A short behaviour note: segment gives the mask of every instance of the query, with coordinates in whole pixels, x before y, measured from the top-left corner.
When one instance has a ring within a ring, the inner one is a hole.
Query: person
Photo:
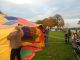
[[[78,34],[80,40],[80,30],[78,33]]]
[[[65,36],[65,43],[69,43],[70,42],[71,34],[71,30],[70,29],[66,29],[65,34],[64,38]]]
[[[72,38],[73,41],[76,41],[79,37],[77,33],[73,33]]]
[[[48,44],[48,39],[49,33],[49,29],[48,25],[45,29],[45,46],[49,45]]]
[[[77,33],[73,33],[71,40],[72,38],[72,44],[73,48],[77,48],[76,43],[78,39],[78,34]]]
[[[68,30],[68,44],[70,42],[71,34],[71,30],[69,28]]]
[[[42,33],[45,33],[45,29],[43,25],[40,25],[38,28],[40,29]]]
[[[10,47],[12,48],[10,58],[10,60],[15,60],[15,56],[17,55],[18,60],[22,60],[21,59],[20,51],[22,46],[21,45],[21,36],[19,36],[23,34],[23,33],[19,27],[18,25],[16,28],[15,26],[15,31],[10,33],[7,38],[9,41],[10,39]]]
[[[69,42],[68,41],[68,35],[66,31],[65,36],[65,43]]]

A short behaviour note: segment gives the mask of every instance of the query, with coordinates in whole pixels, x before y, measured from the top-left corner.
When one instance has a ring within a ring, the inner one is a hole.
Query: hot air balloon
[[[15,27],[19,24],[23,25],[24,26],[31,27],[32,30],[35,35],[36,36],[37,36],[35,40],[27,40],[27,38],[25,42],[24,40],[22,43],[23,46],[21,50],[21,56],[22,60],[31,60],[34,55],[35,57],[35,53],[37,50],[39,50],[37,51],[41,50],[41,47],[44,47],[44,40],[45,40],[43,36],[42,38],[43,33],[41,33],[41,32],[37,27],[36,25],[30,22],[25,19],[18,17],[8,16],[4,16],[0,18],[0,23],[1,21],[0,26],[0,60],[10,60],[11,48],[9,46],[9,40],[7,40],[7,36],[11,33],[9,32],[13,32]],[[14,59],[17,60],[17,58]],[[36,51],[34,52],[32,51]]]

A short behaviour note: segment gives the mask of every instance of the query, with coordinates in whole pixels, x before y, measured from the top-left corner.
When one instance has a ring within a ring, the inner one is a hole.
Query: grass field
[[[50,32],[49,35],[49,40],[48,47],[43,48],[43,50],[37,53],[35,57],[34,56],[33,60],[77,60],[77,58],[70,44],[65,44],[64,41],[64,33],[62,32]]]

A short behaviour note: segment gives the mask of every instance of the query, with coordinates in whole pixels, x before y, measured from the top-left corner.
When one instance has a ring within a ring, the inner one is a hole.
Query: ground
[[[75,54],[73,48],[72,50],[71,44],[65,44],[64,41],[64,33],[62,32],[50,32],[49,35],[49,42],[47,47],[43,48],[43,50],[37,53],[35,57],[34,56],[33,60],[78,60]]]

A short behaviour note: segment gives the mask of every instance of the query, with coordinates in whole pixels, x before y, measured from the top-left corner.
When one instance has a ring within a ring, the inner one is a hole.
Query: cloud
[[[20,17],[27,18],[32,20],[36,20],[34,21],[41,19],[42,19],[49,16],[53,16],[55,14],[60,14],[64,17],[62,18],[76,18],[80,16],[79,11],[80,13],[80,0],[0,0],[0,10],[1,10],[7,14],[10,15]]]

